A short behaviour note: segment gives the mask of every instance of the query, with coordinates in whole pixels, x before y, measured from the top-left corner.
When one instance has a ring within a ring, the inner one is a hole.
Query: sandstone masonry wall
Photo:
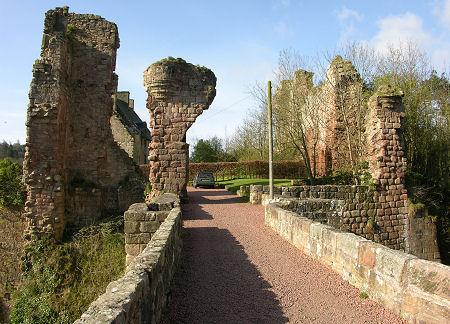
[[[119,46],[117,26],[99,16],[68,13],[68,7],[47,11],[45,19],[41,55],[41,59],[35,62],[29,96],[30,100],[27,116],[27,141],[24,165],[24,178],[28,194],[25,208],[28,226],[25,234],[27,239],[32,239],[44,233],[53,234],[56,239],[60,239],[67,224],[78,227],[91,223],[100,217],[103,213],[117,210],[119,205],[125,205],[119,201],[118,189],[121,183],[135,181],[137,185],[142,181],[141,174],[127,154],[119,148],[113,139],[109,122],[113,105],[112,95],[117,89],[117,77],[114,73],[116,56],[116,51]],[[129,194],[127,200],[142,199],[142,193],[138,198]]]
[[[382,86],[368,101],[368,113],[360,111],[364,118],[365,131],[362,135],[361,141],[365,150],[357,151],[351,154],[363,154],[364,160],[368,162],[371,180],[376,188],[372,189],[360,187],[350,190],[332,187],[324,187],[319,189],[311,186],[311,191],[317,191],[321,193],[317,197],[299,196],[299,198],[321,198],[329,195],[329,190],[344,190],[345,199],[342,220],[342,224],[337,224],[339,229],[347,226],[348,230],[383,244],[394,249],[401,250],[433,260],[440,260],[436,242],[432,234],[434,225],[424,217],[408,218],[408,211],[409,202],[405,185],[405,174],[407,166],[402,135],[402,120],[404,116],[404,107],[402,103],[402,93],[388,86]],[[346,143],[344,136],[345,132],[341,131],[344,114],[335,115],[338,109],[346,111],[347,124],[351,129],[355,129],[355,134],[350,134],[352,137],[358,135],[358,130],[363,124],[358,112],[358,106],[363,104],[361,99],[362,87],[359,75],[351,63],[338,57],[329,66],[328,77],[324,90],[330,102],[328,110],[330,123],[336,116],[335,125],[328,125],[323,129],[329,142],[324,141],[325,149],[332,153],[332,159],[324,162],[337,166],[343,161],[348,160],[348,156],[339,156],[341,151],[340,146]],[[417,237],[418,232],[427,234],[421,235],[422,241]],[[302,195],[306,195],[307,190],[303,189]],[[254,200],[260,200],[254,193]],[[310,79],[311,75],[304,74]],[[431,231],[423,230],[428,227]]]
[[[326,225],[321,224],[280,207],[278,203],[271,203],[266,205],[265,223],[272,228],[286,240],[308,255],[329,266],[346,280],[364,292],[368,293],[369,297],[412,323],[447,323],[450,312],[450,267],[434,262],[422,260],[412,255],[393,250],[358,236],[351,233],[345,233]]]
[[[110,119],[111,128],[114,139],[119,145],[137,165],[147,163],[148,153],[148,145],[151,140],[150,133],[145,122],[143,122],[134,110],[134,100],[130,98],[130,93],[127,91],[118,91],[114,97],[114,107],[112,115]]]
[[[152,135],[149,156],[150,172],[149,176],[152,187],[150,198],[159,195],[162,191],[179,194],[184,197],[186,196],[186,187],[188,180],[188,170],[189,148],[186,142],[186,132],[202,112],[209,107],[215,96],[216,77],[211,70],[190,64],[181,59],[168,58],[152,65],[144,72],[144,85],[148,94],[147,107],[150,112],[150,119]]]
[[[109,284],[105,293],[92,303],[86,312],[75,322],[76,324],[87,323],[97,324],[106,323],[160,323],[163,309],[167,306],[170,287],[181,253],[182,241],[181,237],[182,223],[180,207],[175,207],[170,210],[160,227],[152,235],[151,239],[139,255],[135,257],[128,265],[124,276],[120,279]],[[164,209],[170,204],[177,204],[178,197],[162,195],[165,200],[148,206],[154,209]],[[130,217],[139,214],[136,210],[141,210],[141,204],[137,204],[130,207],[126,214]],[[144,214],[153,212],[148,210]]]
[[[178,195],[174,194],[167,193],[154,198],[152,202],[148,203],[135,203],[125,212],[124,217],[125,249],[127,254],[126,259],[126,263],[127,265],[146,248],[148,243],[173,208],[179,207],[180,203]]]
[[[376,188],[367,186],[353,186],[322,185],[318,186],[295,186],[275,188],[275,196],[286,209],[296,213],[301,216],[333,227],[337,229],[354,233],[375,242],[396,250],[402,250],[427,260],[440,262],[440,255],[437,243],[435,224],[431,223],[431,218],[423,212],[415,213],[410,211],[411,207],[405,207],[382,209],[385,203],[379,201],[383,196]],[[261,204],[269,198],[269,186],[252,185],[250,189],[250,202],[254,204]],[[406,239],[410,244],[407,251],[405,243]],[[383,209],[383,214],[378,212]],[[403,218],[405,213],[407,218]]]
[[[364,139],[363,135],[365,117],[367,112],[366,106],[367,100],[363,96],[364,87],[360,75],[351,62],[337,55],[328,67],[324,82],[314,88],[313,83],[313,73],[303,70],[296,71],[292,79],[282,81],[276,91],[273,99],[274,111],[281,120],[280,125],[288,123],[292,127],[297,130],[301,129],[305,137],[307,144],[311,169],[315,168],[318,175],[323,175],[344,169],[352,169],[351,161],[359,162],[358,157],[364,153]],[[277,131],[283,136],[283,127]],[[313,153],[315,148],[315,160]],[[289,118],[295,119],[291,122]]]
[[[321,135],[322,141],[319,141],[318,169],[322,171],[325,166],[325,172],[335,171],[350,167],[350,159],[358,161],[357,156],[363,153],[364,146],[363,139],[359,137],[363,131],[365,112],[365,101],[363,97],[363,83],[359,73],[350,61],[342,59],[342,57],[338,56],[333,59],[327,70],[326,80],[320,91],[321,101],[324,102],[325,108],[323,112],[321,128]],[[352,143],[350,148],[348,142]]]

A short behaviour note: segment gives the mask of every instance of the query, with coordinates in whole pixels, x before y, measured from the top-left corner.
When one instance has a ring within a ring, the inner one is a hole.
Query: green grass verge
[[[240,186],[249,185],[269,185],[269,179],[231,179],[233,180],[217,181],[217,185],[218,184],[224,185],[227,190],[231,191],[236,194],[236,191],[240,189]],[[291,179],[274,179],[274,186],[287,186],[291,185]]]
[[[11,313],[11,323],[71,323],[80,317],[90,304],[94,300],[105,291],[106,286],[123,275],[125,268],[125,259],[123,225],[123,216],[118,216],[102,223],[84,228],[72,236],[70,241],[60,244],[55,244],[47,239],[36,241],[26,247],[26,251],[33,261],[26,271],[23,283],[13,297],[13,305]]]

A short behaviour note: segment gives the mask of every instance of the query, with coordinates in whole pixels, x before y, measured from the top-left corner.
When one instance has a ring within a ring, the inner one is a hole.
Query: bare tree
[[[327,116],[323,126],[330,135],[327,145],[331,149],[333,171],[351,169],[355,183],[359,184],[364,165],[364,143],[365,117],[367,113],[367,102],[372,90],[376,75],[379,58],[374,50],[364,43],[349,42],[342,45],[332,53],[328,52],[317,58],[316,63],[323,82],[322,86],[324,110]]]
[[[267,90],[259,83],[255,83],[249,91],[256,103],[255,107],[249,111],[248,117],[244,119],[243,124],[238,127],[231,141],[231,145],[235,154],[239,160],[253,160],[251,159],[266,160],[268,157],[268,150],[267,145],[268,141],[267,110]]]
[[[300,69],[300,67],[306,66],[307,59],[301,57],[295,52],[291,50],[285,50],[280,53],[278,70],[276,72],[276,77],[279,84],[274,97],[274,112],[276,123],[276,140],[278,145],[284,149],[293,149],[301,158],[304,162],[309,177],[313,183],[317,175],[316,162],[317,145],[320,138],[319,127],[321,115],[320,108],[317,99],[317,90],[314,86],[313,81],[314,73]]]

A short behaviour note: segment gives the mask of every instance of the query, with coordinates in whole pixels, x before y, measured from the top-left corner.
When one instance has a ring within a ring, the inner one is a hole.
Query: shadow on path
[[[251,262],[240,243],[232,236],[228,230],[204,225],[215,225],[211,220],[202,222],[192,222],[183,228],[183,245],[182,258],[176,273],[168,313],[164,315],[163,323],[285,323],[289,321],[283,314],[282,309],[274,293],[270,289],[270,284],[262,278],[261,274]],[[184,206],[185,221],[192,220],[210,220],[214,218],[197,205],[202,199],[203,193],[195,198],[190,204]]]
[[[211,189],[207,190],[197,189],[192,189],[194,190],[189,196],[190,204],[224,204],[239,203],[237,197],[239,196],[235,196],[228,198],[223,198],[224,195],[232,195],[232,193],[224,189]]]

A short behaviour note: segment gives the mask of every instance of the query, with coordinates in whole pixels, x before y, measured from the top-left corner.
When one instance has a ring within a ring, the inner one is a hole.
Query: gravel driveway
[[[399,318],[373,301],[359,297],[359,291],[341,278],[327,267],[310,258],[282,239],[272,230],[264,226],[264,207],[239,202],[235,196],[224,190],[188,188],[190,203],[183,206],[183,249],[181,263],[177,271],[168,312],[164,314],[164,323],[403,323]]]

